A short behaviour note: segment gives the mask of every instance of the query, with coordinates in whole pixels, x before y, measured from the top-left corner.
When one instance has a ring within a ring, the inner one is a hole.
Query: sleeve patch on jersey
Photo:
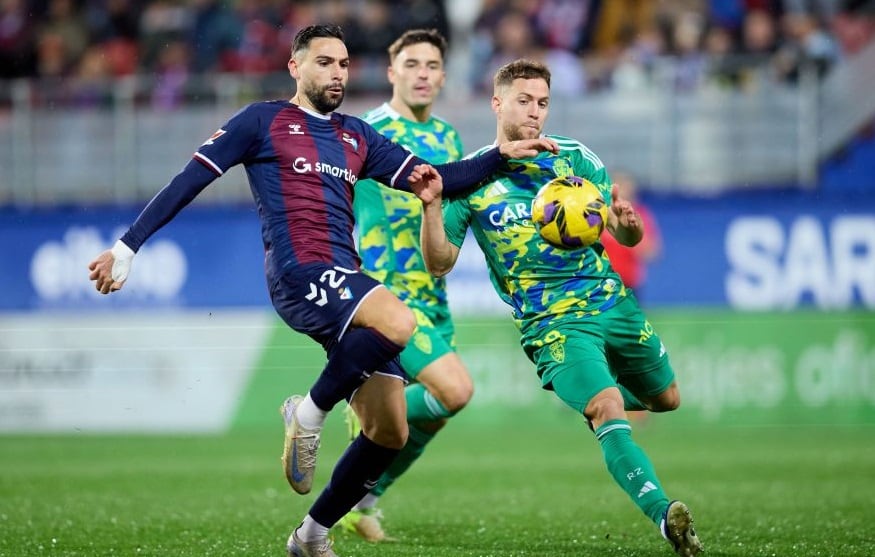
[[[201,146],[213,145],[215,141],[227,132],[223,129],[219,129],[211,135]]]

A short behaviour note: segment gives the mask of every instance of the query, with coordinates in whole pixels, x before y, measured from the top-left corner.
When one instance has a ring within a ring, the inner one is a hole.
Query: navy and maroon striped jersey
[[[407,178],[415,165],[426,162],[384,137],[361,119],[340,113],[324,115],[303,109],[288,101],[256,102],[242,109],[200,147],[191,162],[152,199],[121,240],[135,251],[156,231],[170,220],[216,178],[236,164],[244,164],[260,218],[268,272],[279,272],[317,261],[358,270],[360,262],[353,241],[354,218],[352,208],[353,189],[358,179],[372,178],[395,188],[409,190]],[[479,160],[464,161],[436,166],[444,177],[445,193],[475,184],[499,167],[502,161],[496,150]]]

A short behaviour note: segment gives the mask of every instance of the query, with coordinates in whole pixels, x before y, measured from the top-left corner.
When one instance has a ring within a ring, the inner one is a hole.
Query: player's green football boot
[[[369,542],[375,543],[396,540],[387,536],[384,531],[380,522],[383,517],[381,510],[375,507],[372,508],[359,510],[352,510],[342,517],[338,523],[343,530],[357,535]]]
[[[350,405],[347,405],[344,409],[344,420],[347,427],[348,437],[350,443],[356,439],[361,431],[361,424],[356,414]]]
[[[287,540],[287,552],[289,557],[338,557],[336,553],[332,550],[332,541],[328,538],[311,542],[304,542],[297,537],[296,529]]]
[[[672,545],[675,552],[682,557],[693,557],[704,551],[704,547],[697,535],[694,528],[692,515],[688,508],[682,501],[672,501],[664,513],[660,526],[661,533]]]
[[[320,441],[320,434],[318,430],[308,430],[301,427],[297,419],[296,412],[297,407],[303,399],[303,396],[295,395],[286,399],[279,409],[285,423],[285,436],[283,452],[281,458],[286,478],[293,489],[300,494],[307,494],[311,489]]]

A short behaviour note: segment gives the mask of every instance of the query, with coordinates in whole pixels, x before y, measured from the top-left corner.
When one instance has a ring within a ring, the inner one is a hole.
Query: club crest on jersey
[[[352,146],[354,150],[358,151],[358,141],[347,133],[343,131],[341,140],[345,142]]]
[[[564,158],[557,158],[553,164],[553,171],[557,177],[565,177],[573,175],[572,171],[571,166],[568,161]]]
[[[202,145],[205,146],[209,145],[213,145],[215,141],[227,132],[223,129],[219,129],[211,135]]]
[[[294,123],[296,124],[289,124],[288,126],[290,135],[304,135],[304,133],[301,129],[301,124]]]

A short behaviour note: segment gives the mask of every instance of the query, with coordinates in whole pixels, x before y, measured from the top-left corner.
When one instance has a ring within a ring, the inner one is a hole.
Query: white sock
[[[309,430],[321,430],[328,413],[319,408],[313,401],[308,393],[298,406],[296,412],[297,419],[302,428]]]
[[[353,508],[353,510],[361,511],[375,507],[380,497],[371,493],[367,493]]]
[[[324,539],[328,536],[329,528],[318,523],[308,514],[304,519],[301,525],[296,530],[297,537],[303,542],[306,543]]]

